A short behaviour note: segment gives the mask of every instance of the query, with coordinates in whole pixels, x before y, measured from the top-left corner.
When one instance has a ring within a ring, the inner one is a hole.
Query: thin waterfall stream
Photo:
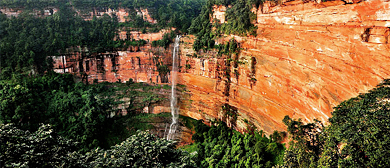
[[[178,125],[179,110],[177,106],[176,84],[177,82],[178,62],[178,54],[180,37],[178,34],[175,39],[173,53],[172,57],[173,57],[172,63],[171,78],[171,83],[172,87],[171,94],[171,98],[170,102],[172,118],[172,122],[170,126],[169,131],[167,136],[167,140],[171,140],[175,138],[175,135]]]

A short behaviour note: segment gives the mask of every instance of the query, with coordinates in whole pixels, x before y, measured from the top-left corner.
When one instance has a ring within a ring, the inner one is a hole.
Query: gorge
[[[231,74],[229,86],[223,79],[222,72],[218,65],[224,64],[224,58],[218,58],[216,51],[196,52],[192,48],[195,36],[188,35],[181,38],[178,83],[185,85],[189,91],[187,97],[179,99],[181,114],[194,118],[207,120],[211,119],[222,118],[221,110],[223,105],[227,104],[235,109],[238,117],[234,124],[238,130],[244,131],[247,126],[245,119],[269,134],[274,130],[286,130],[282,120],[285,115],[289,115],[293,118],[302,118],[306,123],[316,118],[324,122],[331,116],[332,108],[341,102],[373,88],[388,76],[388,59],[389,47],[388,43],[389,31],[389,2],[376,0],[357,3],[346,3],[342,1],[334,1],[321,3],[293,1],[274,6],[270,3],[265,3],[257,9],[253,9],[257,17],[255,23],[257,36],[246,36],[226,35],[215,42],[221,44],[234,38],[242,48],[234,59],[238,64],[231,68]],[[147,45],[143,47],[136,47],[130,51],[118,51],[116,58],[104,56],[105,76],[97,77],[102,73],[97,73],[97,68],[91,65],[99,65],[98,60],[83,60],[84,67],[90,67],[91,72],[89,76],[90,82],[94,79],[113,82],[119,79],[124,82],[131,78],[135,81],[161,83],[163,79],[159,76],[155,60],[157,52],[163,51],[163,57],[159,57],[163,64],[171,66],[172,47],[168,50],[154,48]],[[153,40],[162,39],[163,33],[154,33],[145,34],[133,32],[130,36],[136,39]],[[224,8],[220,6],[215,6],[213,17],[224,22]],[[57,71],[61,71],[61,60],[57,59],[56,63]],[[228,86],[229,96],[224,95]],[[167,80],[171,83],[171,77]],[[67,59],[68,65],[71,60]],[[114,63],[119,66],[114,67]]]
[[[54,138],[56,144],[65,143],[70,150],[66,150],[57,163],[64,163],[78,167],[109,167],[120,165],[156,164],[143,167],[179,167],[187,164],[193,167],[266,167],[281,166],[292,167],[386,167],[389,163],[388,117],[390,86],[389,76],[390,2],[382,0],[287,1],[237,0],[91,0],[41,0],[36,4],[29,1],[15,2],[0,0],[0,129],[15,131],[0,132],[0,140],[12,141],[12,132],[28,139],[36,135]],[[80,142],[77,153],[71,141],[63,142],[61,138],[54,134],[53,129],[60,136]],[[149,157],[153,162],[138,162],[134,153]],[[154,158],[167,159],[160,163]],[[7,151],[14,151],[12,147],[5,147]],[[138,148],[146,144],[152,147]],[[39,144],[38,140],[27,143]],[[131,159],[121,159],[131,155]]]

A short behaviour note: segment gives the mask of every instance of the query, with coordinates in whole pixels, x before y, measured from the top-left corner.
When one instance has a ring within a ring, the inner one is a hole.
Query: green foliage
[[[50,6],[54,6],[57,4],[61,3],[65,3],[68,1],[66,0],[32,0],[34,1],[28,0],[0,0],[0,6],[4,6],[14,8],[22,8],[22,7],[30,9],[38,8],[42,8]]]
[[[175,149],[175,143],[164,139],[160,139],[155,136],[145,132],[138,131],[136,135],[131,136],[121,143],[111,147],[110,149],[105,150],[97,148],[85,153],[77,152],[75,147],[77,143],[57,135],[50,125],[41,125],[37,131],[32,133],[18,129],[11,124],[1,124],[0,127],[0,151],[3,155],[0,155],[0,160],[4,162],[4,167],[195,167],[194,161],[192,161],[193,156],[182,150]]]
[[[191,24],[191,20],[199,14],[203,0],[180,0],[176,1],[154,0],[139,1],[135,0],[130,1],[120,0],[69,0],[60,0],[56,1],[50,0],[41,0],[34,2],[27,0],[19,0],[15,1],[1,0],[0,6],[17,7],[24,7],[41,10],[49,6],[56,6],[60,11],[49,17],[39,18],[28,14],[28,12],[17,17],[9,18],[0,13],[0,61],[1,79],[11,79],[13,74],[41,74],[52,69],[52,60],[46,56],[60,55],[66,53],[66,49],[73,47],[79,47],[83,48],[87,47],[89,52],[108,52],[123,48],[130,46],[141,46],[147,43],[143,40],[138,41],[130,40],[125,41],[121,40],[115,41],[113,40],[117,33],[119,26],[124,26],[124,30],[129,30],[129,27],[146,31],[157,31],[162,28],[176,27],[177,32],[186,33]],[[121,6],[130,9],[130,22],[119,24],[116,15],[111,16],[104,15],[98,18],[94,17],[91,21],[85,21],[72,10],[73,6],[87,11],[93,8],[101,9],[116,8]],[[154,26],[136,14],[135,9],[148,8],[153,18],[157,19],[158,23]],[[172,34],[165,35],[163,39],[152,43],[153,46],[162,46],[167,48],[172,41],[173,36]]]
[[[72,4],[77,8],[85,10],[95,8],[99,9],[112,8],[124,7],[130,9],[134,9],[147,8],[152,18],[157,19],[157,24],[153,25],[145,21],[140,17],[136,15],[136,12],[132,12],[130,17],[132,21],[130,23],[126,23],[127,26],[135,28],[144,28],[149,27],[159,28],[174,27],[181,31],[181,32],[186,33],[191,23],[192,18],[195,18],[200,12],[201,7],[206,0],[141,0],[143,1],[137,0],[72,0]]]
[[[191,65],[190,64],[186,64],[185,67],[187,70],[190,69],[191,69]]]
[[[75,152],[77,143],[62,137],[55,133],[53,129],[50,125],[41,125],[37,131],[33,132],[25,131],[18,129],[12,124],[1,124],[0,127],[0,147],[0,159],[2,166],[7,167],[60,167],[67,160],[69,152]]]
[[[253,6],[257,7],[262,2],[259,0],[209,0],[202,8],[202,10],[199,15],[193,20],[191,25],[189,28],[189,33],[195,34],[196,38],[193,46],[195,51],[198,51],[202,49],[206,50],[214,48],[215,43],[215,39],[219,37],[223,34],[227,34],[244,35],[248,34],[255,35],[256,27],[251,22],[256,19],[256,16],[250,11]],[[227,23],[220,24],[217,20],[210,18],[212,14],[212,10],[214,5],[221,5],[225,6],[232,5],[232,8],[227,8],[226,15],[226,19]],[[213,31],[212,29],[213,27],[217,28]],[[212,21],[212,23],[209,22]]]
[[[130,137],[124,141],[120,144],[113,146],[108,150],[102,150],[100,149],[92,150],[84,155],[82,155],[75,153],[71,154],[71,158],[73,166],[80,167],[194,167],[194,163],[191,158],[191,155],[184,151],[175,148],[175,143],[164,139],[160,139],[153,135],[147,132],[138,132],[137,134]]]
[[[286,116],[284,121],[288,127],[288,130],[293,140],[284,158],[286,166],[299,167],[388,167],[390,154],[390,140],[388,136],[390,129],[388,110],[390,106],[388,102],[390,91],[390,80],[386,80],[381,84],[369,92],[343,102],[335,108],[331,118],[329,118],[330,125],[324,128],[319,121],[315,120],[315,123],[304,124],[299,120],[294,120]]]
[[[46,56],[58,55],[65,53],[67,48],[79,46],[83,47],[87,46],[90,52],[98,52],[113,51],[115,47],[115,43],[113,40],[116,35],[118,24],[116,17],[112,17],[105,15],[98,19],[96,18],[90,21],[85,21],[81,18],[75,16],[70,10],[62,9],[51,17],[39,18],[29,15],[23,15],[16,18],[14,17],[8,19],[4,15],[0,14],[0,23],[2,32],[0,34],[0,68],[1,70],[0,79],[11,79],[13,74],[41,74],[52,69],[52,61]]]
[[[62,6],[69,8],[74,8],[79,10],[83,13],[87,13],[95,9],[100,10],[104,10],[109,8],[114,9],[121,7],[127,8],[133,10],[130,14],[130,22],[122,24],[123,26],[135,28],[151,28],[158,29],[170,27],[174,27],[184,33],[187,33],[187,29],[190,27],[192,19],[199,15],[201,7],[207,0],[141,0],[143,1],[137,0],[33,0],[35,1],[27,0],[0,0],[0,6],[13,7],[24,7],[30,9],[42,9],[47,7]],[[137,15],[134,9],[139,9],[142,8],[147,8],[153,19],[157,20],[157,24],[153,25],[143,20],[143,18]]]
[[[138,40],[132,39],[130,40],[118,40],[114,42],[116,43],[114,47],[114,48],[119,49],[128,50],[126,49],[130,46],[137,47],[143,46],[148,43],[147,42],[147,41],[142,39]]]
[[[284,146],[278,142],[273,141],[265,136],[260,132],[255,132],[252,134],[242,134],[227,127],[225,123],[221,122],[216,126],[207,127],[199,120],[195,128],[197,132],[193,135],[193,139],[196,143],[197,147],[197,158],[196,162],[198,167],[271,167],[277,164],[281,164],[282,160],[281,159],[285,150]]]
[[[246,1],[244,0],[238,0],[233,4],[232,8],[228,8],[226,12],[226,17],[227,23],[222,24],[219,28],[219,31],[224,34],[228,34],[245,35],[248,33],[254,35],[257,28],[250,22],[255,19],[256,19],[255,14],[250,11],[252,7],[253,6]]]
[[[157,3],[151,8],[155,8],[155,10],[151,10],[151,16],[158,21],[157,25],[160,27],[174,27],[178,30],[183,33],[187,33],[193,19],[199,15],[201,7],[207,0],[168,0],[170,1],[164,0],[153,0]],[[145,3],[149,3],[146,0]]]
[[[154,41],[152,41],[152,46],[155,47],[159,47],[157,46],[164,47],[166,49],[168,48],[169,44],[172,44],[170,43],[174,42],[174,37],[175,39],[176,35],[174,31],[171,31],[171,33],[168,33],[163,35],[163,39]]]
[[[119,116],[111,117],[111,115],[117,113],[117,106],[124,103],[123,98],[128,99],[129,107],[128,105],[127,110],[130,114],[138,109],[155,102],[162,100],[159,96],[151,92],[152,86],[135,83],[126,85],[119,83],[112,84],[104,83],[93,85],[85,85],[81,83],[74,83],[72,75],[49,74],[42,77],[26,78],[13,81],[0,81],[0,120],[4,123],[12,123],[21,128],[31,130],[36,130],[40,123],[50,123],[58,132],[62,136],[80,142],[80,149],[87,150],[98,146],[103,147],[108,147],[122,141],[130,135],[123,125],[125,123],[131,123],[131,115],[123,117]],[[107,135],[107,138],[101,134]],[[130,129],[132,125],[128,125]]]
[[[292,139],[289,144],[290,146],[286,151],[284,158],[284,164],[289,167],[316,167],[321,154],[323,149],[324,135],[323,130],[323,126],[321,122],[317,120],[313,123],[303,124],[301,120],[292,120],[289,116],[285,116],[283,121],[287,127],[287,130],[291,137],[290,138]]]
[[[159,73],[160,78],[162,83],[168,83],[168,74],[170,71],[168,65],[163,64],[163,62],[157,62],[156,67],[157,65],[157,70]]]
[[[197,150],[197,144],[193,143],[192,144],[186,145],[179,148],[180,149],[181,149],[190,153],[194,153],[195,152],[196,154]]]
[[[103,129],[104,123],[116,103],[110,98],[103,98],[98,94],[104,91],[104,87],[90,87],[80,83],[76,84],[72,82],[74,78],[70,75],[59,75],[54,74],[36,78],[24,78],[20,81],[1,82],[0,87],[1,96],[0,99],[1,104],[0,109],[1,120],[5,123],[15,123],[23,129],[35,130],[40,123],[51,123],[56,130],[59,130],[59,134],[67,138],[74,139],[80,142],[83,148],[90,148],[99,146],[99,134]]]
[[[326,142],[326,150],[324,153],[320,163],[324,166],[329,165],[336,165],[342,167],[387,167],[390,163],[389,159],[390,157],[390,140],[387,133],[390,131],[389,103],[388,102],[390,95],[390,80],[386,80],[376,88],[355,98],[343,102],[335,108],[331,118],[329,120],[331,124],[328,129],[328,136]],[[337,145],[341,145],[338,151],[337,149]]]
[[[209,0],[202,8],[200,15],[195,18],[192,22],[191,26],[189,28],[189,33],[195,34],[196,38],[195,43],[194,41],[193,48],[197,51],[198,51],[202,49],[206,49],[204,50],[210,49],[214,47],[215,43],[214,39],[216,36],[212,31],[212,25],[210,22],[210,16],[212,12],[212,5]]]
[[[218,54],[220,55],[224,54],[227,55],[234,54],[238,54],[239,50],[240,52],[239,43],[233,38],[231,39],[227,42],[224,44],[217,45],[214,47],[218,50]],[[229,61],[231,61],[230,59]]]

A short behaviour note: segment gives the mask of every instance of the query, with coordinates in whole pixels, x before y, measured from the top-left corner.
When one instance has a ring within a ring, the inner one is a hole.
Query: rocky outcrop
[[[181,62],[182,66],[179,83],[186,85],[189,91],[188,100],[184,100],[181,109],[182,113],[192,117],[201,119],[222,118],[222,107],[227,104],[234,108],[238,115],[236,123],[237,129],[242,130],[246,128],[247,123],[251,123],[270,134],[274,129],[285,130],[282,120],[286,114],[293,118],[300,118],[307,123],[315,118],[325,122],[331,116],[332,108],[343,101],[356,96],[373,88],[384,79],[390,77],[389,45],[390,9],[390,2],[378,0],[372,0],[353,4],[347,4],[342,1],[336,1],[318,4],[314,2],[304,3],[300,1],[289,2],[282,5],[274,6],[265,4],[257,13],[257,36],[240,37],[230,35],[217,41],[221,43],[233,38],[241,43],[241,51],[237,58],[239,65],[231,67],[230,83],[227,85],[224,81],[218,66],[223,65],[224,61],[210,53],[195,53],[190,48],[192,41],[190,37],[182,38],[183,44],[181,50]]]
[[[218,20],[219,23],[224,23],[226,22],[225,15],[227,9],[228,8],[222,5],[218,5],[220,6],[213,6],[213,14],[211,18],[212,19],[211,22],[213,22],[213,18],[214,19]]]
[[[118,22],[125,22],[129,20],[128,15],[129,17],[129,9],[121,8],[115,9],[107,8],[105,9],[93,8],[92,11],[87,10],[87,11],[76,9],[75,10],[78,14],[80,16],[86,20],[92,20],[94,16],[98,18],[106,14],[110,16],[116,15],[118,18]]]
[[[155,24],[157,23],[157,20],[154,19],[150,16],[149,11],[148,9],[142,9],[142,8],[139,10],[137,10],[137,15],[143,16],[141,17],[146,21],[150,23]]]

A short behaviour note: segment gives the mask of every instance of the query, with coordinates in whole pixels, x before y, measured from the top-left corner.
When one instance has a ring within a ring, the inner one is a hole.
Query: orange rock
[[[223,69],[225,60],[216,56],[214,52],[204,53],[197,53],[199,58],[192,57],[194,52],[191,48],[190,38],[184,37],[181,47],[181,58],[182,64],[190,64],[191,68],[186,70],[182,69],[179,82],[187,86],[189,96],[183,101],[186,105],[181,106],[181,113],[200,119],[216,119],[221,118],[221,106],[226,103],[236,108],[239,116],[237,123],[232,126],[238,130],[245,130],[247,125],[241,121],[245,119],[269,134],[275,130],[286,130],[282,120],[286,114],[293,118],[300,118],[305,122],[310,122],[315,118],[325,122],[331,115],[333,108],[343,101],[356,96],[373,88],[385,78],[390,78],[390,62],[388,58],[390,51],[386,43],[389,39],[388,30],[389,24],[386,13],[390,12],[390,2],[376,0],[363,2],[345,5],[342,1],[329,2],[318,5],[312,2],[306,3],[290,2],[284,3],[289,5],[269,7],[257,13],[258,29],[256,37],[246,37],[230,36],[216,40],[220,44],[234,37],[239,43],[242,48],[238,58],[242,63],[236,68],[231,68],[230,82],[226,82]],[[238,78],[233,73],[236,69],[238,73]],[[209,62],[214,62],[216,66],[210,66]],[[362,37],[367,36],[367,43]],[[228,91],[228,96],[224,95]]]
[[[215,19],[219,20],[220,23],[224,23],[226,22],[225,17],[226,9],[228,9],[224,6],[222,5],[216,6],[218,5],[214,5],[213,8],[213,12],[210,22],[213,22],[214,18]]]
[[[385,36],[379,35],[370,35],[368,39],[368,42],[373,43],[382,44],[386,44],[387,42],[387,38]]]
[[[297,2],[288,2],[284,5],[274,6],[269,3],[264,3],[261,12],[257,11],[257,36],[243,37],[228,35],[216,40],[217,44],[222,44],[232,38],[238,41],[242,49],[237,58],[232,56],[232,67],[226,67],[224,57],[218,56],[216,51],[196,52],[191,49],[194,41],[194,36],[186,36],[181,38],[180,51],[180,63],[179,84],[186,85],[186,93],[181,94],[179,101],[180,113],[194,118],[207,120],[220,119],[229,120],[223,115],[222,105],[229,104],[238,116],[236,122],[229,121],[229,125],[240,131],[244,131],[247,126],[244,119],[250,122],[270,135],[275,129],[283,131],[287,128],[281,121],[286,114],[293,118],[300,118],[305,122],[310,122],[316,118],[326,123],[331,114],[333,108],[343,101],[356,96],[373,88],[383,80],[390,77],[390,62],[388,58],[390,50],[387,43],[390,38],[388,34],[390,3],[379,0],[373,0],[354,4],[342,5],[341,1],[328,2],[318,5],[314,2],[303,3]],[[109,53],[102,53],[104,60],[86,58],[81,62],[85,70],[88,63],[90,69],[88,74],[91,79],[114,82],[120,79],[123,82],[131,78],[139,82],[161,82],[154,59],[157,54],[165,65],[172,65],[171,50],[165,50],[147,45],[138,49],[132,48],[128,51],[117,52],[117,60],[111,58]],[[79,62],[71,61],[81,58],[81,54],[77,52],[67,58],[65,69],[71,72],[78,72]],[[155,34],[142,34],[137,31],[131,34],[134,38],[154,40],[162,37],[163,32]],[[57,61],[55,66],[58,71],[63,71],[63,61],[61,57],[56,57]],[[167,111],[166,107],[161,106],[147,110],[152,112]],[[103,60],[104,73],[96,66],[101,64]],[[115,69],[114,64],[118,65]]]
[[[387,27],[375,27],[370,29],[369,34],[374,35],[381,35],[383,36],[387,34],[389,30]]]
[[[144,20],[148,22],[153,24],[157,23],[157,20],[153,19],[150,15],[148,9],[143,9],[141,8],[140,10],[142,14]]]
[[[337,0],[333,1],[328,1],[322,2],[317,6],[321,8],[335,6],[340,5],[344,5],[345,3],[345,2],[340,0]]]

